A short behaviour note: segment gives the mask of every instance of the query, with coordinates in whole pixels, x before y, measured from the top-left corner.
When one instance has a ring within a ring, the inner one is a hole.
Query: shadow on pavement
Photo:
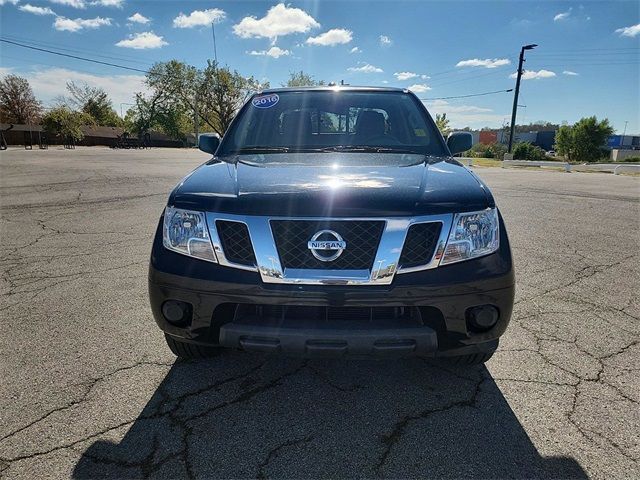
[[[134,478],[147,477],[262,478],[379,477],[586,478],[586,474],[573,458],[542,458],[485,367],[451,368],[443,364],[417,359],[390,360],[308,361],[229,352],[204,362],[176,362],[137,419],[119,430],[111,430],[88,447],[74,469],[73,478]]]

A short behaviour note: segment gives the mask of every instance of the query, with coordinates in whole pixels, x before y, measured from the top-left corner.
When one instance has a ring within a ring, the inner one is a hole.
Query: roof
[[[330,85],[324,85],[322,86],[289,87],[273,88],[269,88],[262,91],[261,93],[299,92],[304,91],[361,91],[384,92],[405,92],[409,90],[395,87],[362,86],[340,85],[328,86]]]

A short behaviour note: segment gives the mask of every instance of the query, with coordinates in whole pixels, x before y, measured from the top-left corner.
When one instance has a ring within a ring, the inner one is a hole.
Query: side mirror
[[[467,132],[454,132],[448,135],[447,141],[447,145],[452,155],[463,152],[469,150],[472,146],[473,142],[473,138],[471,133]]]
[[[215,133],[208,133],[206,134],[201,134],[198,139],[198,148],[202,151],[214,155],[221,141],[219,135]]]

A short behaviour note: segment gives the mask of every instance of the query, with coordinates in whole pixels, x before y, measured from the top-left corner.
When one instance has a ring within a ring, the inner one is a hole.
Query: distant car
[[[546,156],[550,157],[554,157],[556,156],[556,152],[554,150],[550,150],[546,152]]]
[[[509,242],[502,218],[486,185],[451,156],[471,148],[471,134],[460,132],[443,139],[422,102],[408,90],[353,87],[272,89],[253,96],[241,109],[221,142],[217,136],[200,136],[200,149],[215,156],[184,178],[172,192],[155,234],[149,270],[149,293],[153,314],[171,349],[179,357],[207,357],[224,347],[308,356],[383,355],[451,356],[460,364],[482,363],[491,357],[511,317],[515,284]]]

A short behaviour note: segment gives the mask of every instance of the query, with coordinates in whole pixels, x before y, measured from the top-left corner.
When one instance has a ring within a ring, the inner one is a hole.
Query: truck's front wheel
[[[181,341],[169,335],[165,334],[166,342],[173,354],[182,359],[200,359],[213,357],[220,354],[223,348],[198,345]]]
[[[494,351],[490,352],[482,353],[477,353],[464,355],[454,356],[447,359],[454,365],[461,366],[470,366],[483,364],[490,359],[494,355]]]

